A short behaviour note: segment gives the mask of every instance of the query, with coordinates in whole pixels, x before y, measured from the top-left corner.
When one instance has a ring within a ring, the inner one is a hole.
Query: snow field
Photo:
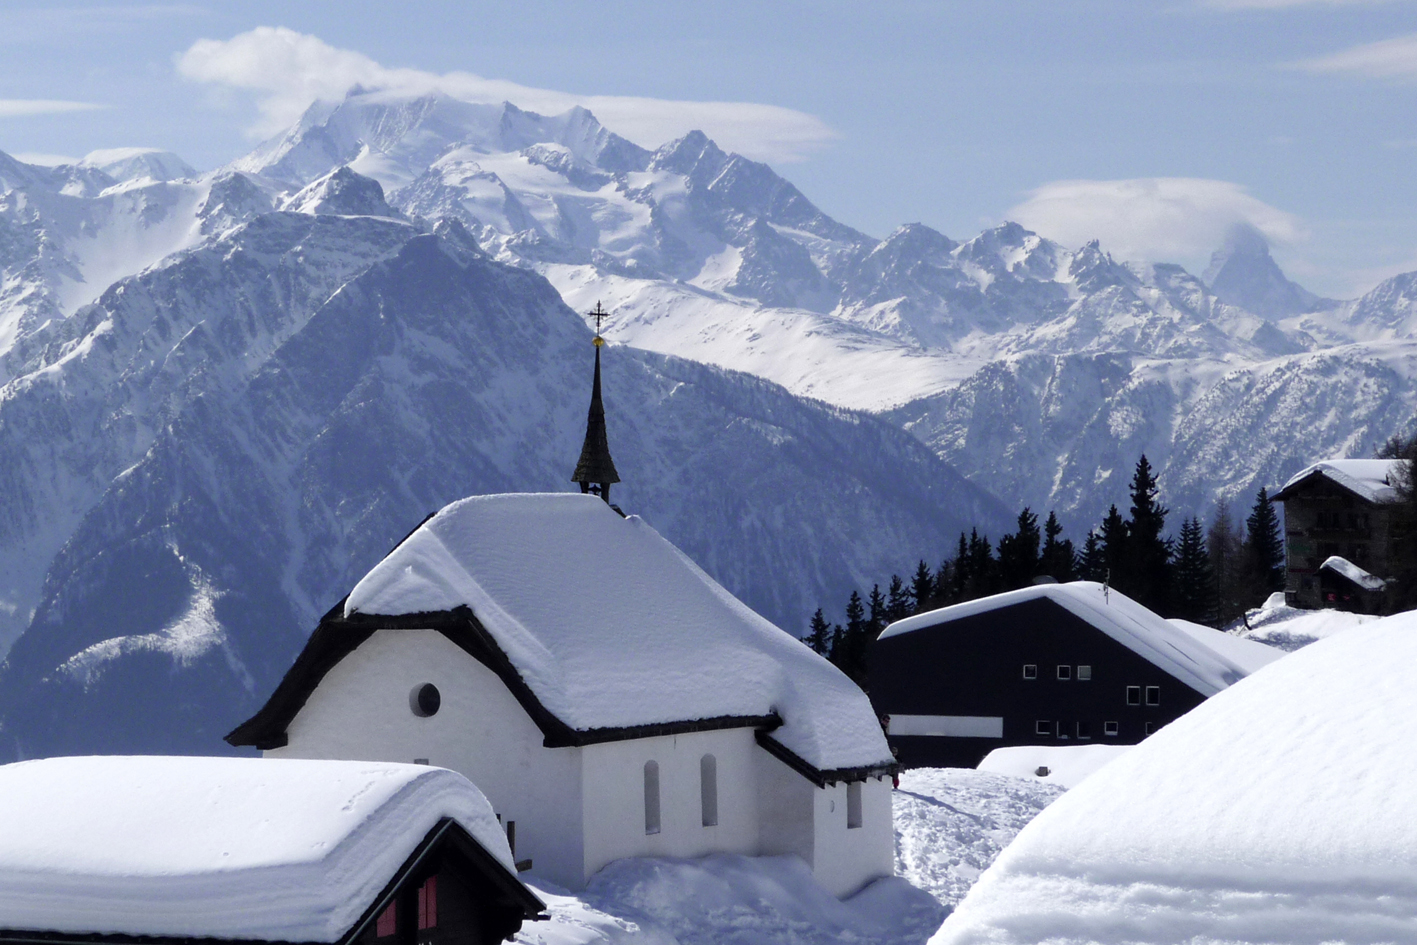
[[[1417,751],[1417,612],[1390,617],[1307,646],[1210,699],[1090,777],[1029,824],[984,875],[932,940],[935,945],[966,943],[1288,943],[1292,944],[1417,942]]]

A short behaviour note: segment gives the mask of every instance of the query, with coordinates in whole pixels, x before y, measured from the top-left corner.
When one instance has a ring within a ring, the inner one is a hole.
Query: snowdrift
[[[974,943],[1376,942],[1417,941],[1417,663],[1417,612],[1392,617],[1308,646],[1229,688],[1114,761],[1059,799],[1019,834],[932,939],[933,945]]]

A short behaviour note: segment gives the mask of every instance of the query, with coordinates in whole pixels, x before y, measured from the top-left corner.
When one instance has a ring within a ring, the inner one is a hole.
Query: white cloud
[[[100,109],[106,106],[93,103],[61,100],[31,99],[0,99],[0,118],[33,116],[38,115],[67,113]]]
[[[342,98],[353,85],[416,94],[438,91],[470,102],[509,102],[538,113],[557,114],[579,104],[590,109],[609,129],[644,146],[653,147],[699,128],[726,148],[763,160],[781,162],[800,161],[838,136],[819,118],[787,108],[756,103],[678,101],[638,97],[587,95],[535,88],[464,72],[437,74],[415,69],[386,67],[360,52],[333,47],[317,37],[281,27],[259,27],[226,40],[200,39],[177,59],[178,72],[194,81],[255,92],[262,117],[252,133],[269,136],[292,124],[312,101]]]
[[[1118,258],[1195,264],[1220,246],[1228,229],[1238,223],[1250,224],[1274,244],[1294,243],[1307,236],[1300,219],[1250,196],[1241,185],[1224,181],[1193,178],[1142,178],[1119,180],[1075,180],[1051,182],[1029,192],[1027,199],[1007,212],[1008,218],[1067,246],[1076,247],[1094,238]]]
[[[1297,68],[1316,73],[1346,73],[1369,78],[1417,78],[1417,33],[1357,46],[1326,55],[1302,61],[1296,64]]]
[[[27,164],[50,167],[68,164],[77,164],[82,159],[71,156],[41,152],[17,152],[10,155],[17,160]]]

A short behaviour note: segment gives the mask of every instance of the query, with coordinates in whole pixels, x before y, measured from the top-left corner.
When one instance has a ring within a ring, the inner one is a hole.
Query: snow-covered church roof
[[[1334,459],[1313,464],[1289,479],[1273,497],[1282,502],[1296,485],[1314,476],[1325,478],[1372,503],[1385,503],[1397,500],[1397,492],[1393,486],[1398,469],[1402,461],[1386,459]]]
[[[501,675],[515,691],[523,685],[533,700],[533,719],[542,710],[577,735],[611,732],[633,738],[637,729],[694,723],[749,724],[772,729],[764,737],[820,773],[882,768],[893,760],[867,696],[835,667],[739,601],[637,516],[623,517],[593,495],[559,493],[480,496],[454,502],[429,519],[356,584],[343,605],[343,618],[352,625],[393,615],[446,614],[466,607],[496,646],[488,664],[508,663]],[[253,744],[260,715],[231,736]],[[293,710],[260,724],[261,732],[287,724]],[[290,703],[292,694],[278,689],[271,703]]]
[[[1251,661],[1237,659],[1229,646],[1200,633],[1181,628],[1124,595],[1095,582],[1080,581],[1060,584],[1045,584],[1007,592],[919,614],[891,624],[880,634],[882,639],[944,624],[952,621],[1035,600],[1048,600],[1068,611],[1205,696],[1211,696],[1249,674]]]
[[[459,774],[442,768],[386,763],[278,759],[110,756],[57,758],[0,765],[0,929],[75,934],[108,934],[310,942],[336,942],[362,917],[426,836],[444,817],[453,819],[515,876],[510,851],[490,806],[479,790]]]
[[[1202,704],[1100,770],[1056,801],[1023,830],[982,877],[938,932],[931,945],[1034,943],[1341,942],[1417,942],[1417,669],[1417,613],[1408,612],[1366,624],[1305,647]]]

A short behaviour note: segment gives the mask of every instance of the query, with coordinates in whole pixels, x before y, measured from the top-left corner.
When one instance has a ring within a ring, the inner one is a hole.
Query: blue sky
[[[59,5],[19,2],[0,7],[0,149],[12,154],[77,156],[105,147],[150,146],[172,149],[203,170],[240,155],[309,99],[351,80],[444,85],[545,110],[584,100],[612,128],[650,147],[696,124],[726,144],[768,161],[831,215],[876,236],[918,220],[959,239],[1011,217],[1072,246],[1094,236],[1119,257],[1175,260],[1199,272],[1224,227],[1242,218],[1264,230],[1290,275],[1317,292],[1350,297],[1394,272],[1417,269],[1417,2],[1406,0],[1192,0],[1052,2],[628,2],[270,2]]]

